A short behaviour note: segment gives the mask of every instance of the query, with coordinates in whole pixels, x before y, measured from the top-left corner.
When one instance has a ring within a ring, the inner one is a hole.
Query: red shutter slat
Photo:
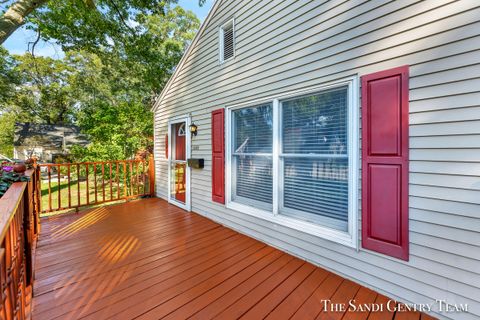
[[[409,73],[408,65],[367,75],[362,77],[362,247],[404,260],[409,259],[408,216],[408,175],[409,171],[408,154],[409,149],[408,116]]]
[[[225,202],[225,149],[224,140],[225,142],[224,133],[224,109],[220,109],[212,112],[212,201],[224,204]]]

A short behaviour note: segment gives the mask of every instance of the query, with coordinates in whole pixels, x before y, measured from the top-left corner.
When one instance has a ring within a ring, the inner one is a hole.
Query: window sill
[[[225,60],[219,60],[219,65],[221,66],[226,64],[234,60],[235,59],[235,55]]]
[[[358,242],[352,237],[352,233],[344,232],[325,227],[309,222],[282,215],[276,214],[246,205],[240,203],[229,201],[226,206],[229,209],[256,217],[267,221],[276,224],[304,233],[337,243],[356,249],[358,249]]]

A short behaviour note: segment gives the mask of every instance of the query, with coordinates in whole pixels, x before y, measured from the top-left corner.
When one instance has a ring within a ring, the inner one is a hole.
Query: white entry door
[[[178,206],[186,210],[190,211],[190,169],[187,164],[187,160],[190,156],[190,150],[191,136],[189,131],[190,119],[187,117],[169,121],[168,135],[169,139],[169,153],[168,157],[169,173],[169,202]]]

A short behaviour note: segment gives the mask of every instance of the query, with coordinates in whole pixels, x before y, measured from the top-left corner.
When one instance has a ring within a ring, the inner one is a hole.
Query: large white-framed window
[[[226,115],[227,207],[318,236],[357,248],[358,192],[358,93],[357,78],[353,77],[305,90],[300,90],[240,105],[228,107]]]
[[[235,36],[235,20],[231,19],[220,26],[219,33],[219,58],[221,64],[235,57],[235,43],[236,45]]]

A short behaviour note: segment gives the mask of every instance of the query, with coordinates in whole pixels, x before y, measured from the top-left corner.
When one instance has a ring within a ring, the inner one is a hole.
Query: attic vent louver
[[[234,21],[232,20],[223,25],[220,29],[220,62],[226,61],[234,57],[235,53],[235,38]]]

